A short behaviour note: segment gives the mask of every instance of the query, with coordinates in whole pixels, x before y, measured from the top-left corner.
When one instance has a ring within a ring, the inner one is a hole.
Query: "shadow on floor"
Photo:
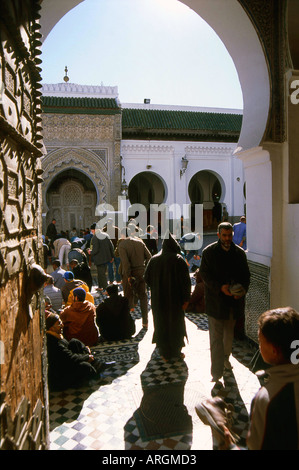
[[[102,386],[111,384],[116,379],[124,375],[139,362],[138,346],[144,337],[147,331],[146,329],[141,329],[132,339],[112,342],[104,342],[90,349],[95,357],[107,362],[115,361],[101,374],[99,379],[91,381],[77,388],[66,389],[65,391],[49,392],[50,423],[50,431],[64,423],[76,420],[80,414],[84,404],[88,397]]]
[[[134,436],[129,432],[132,426],[137,426],[139,433],[139,438],[144,442],[148,442],[147,449],[156,447],[154,441],[163,440],[177,436],[183,436],[185,442],[189,441],[191,449],[192,435],[192,420],[184,403],[184,392],[185,386],[188,376],[188,369],[184,359],[179,359],[165,363],[159,353],[158,347],[156,348],[140,377],[143,395],[141,399],[139,407],[135,411],[124,427],[125,440],[126,448],[135,449],[142,448],[137,445],[132,447],[132,439]]]
[[[247,409],[240,393],[236,379],[232,370],[225,370],[223,379],[224,385],[215,384],[211,391],[211,397],[219,396],[234,406],[234,432],[240,436],[239,444],[245,447],[249,423],[249,415]],[[241,340],[239,339],[234,340],[233,345],[232,355],[240,364],[252,371],[252,361],[256,354],[258,347],[245,338]],[[208,320],[206,314],[187,313],[186,318],[195,324],[197,328],[203,331],[208,331]]]

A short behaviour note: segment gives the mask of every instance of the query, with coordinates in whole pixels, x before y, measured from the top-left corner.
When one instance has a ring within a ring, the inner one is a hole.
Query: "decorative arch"
[[[236,0],[198,0],[179,0],[188,6],[201,16],[213,29],[218,35],[226,47],[235,65],[241,85],[244,106],[242,127],[238,143],[238,147],[243,150],[256,147],[260,145],[266,132],[269,117],[271,88],[267,61],[263,46],[260,41],[256,28],[247,14],[240,1]]]
[[[238,147],[243,150],[254,148],[260,145],[266,132],[270,109],[271,87],[267,59],[256,29],[240,1],[236,0],[179,0],[184,4],[192,9],[210,25],[224,43],[236,67],[243,95],[244,106],[242,127]],[[55,25],[65,14],[84,0],[66,0],[57,5],[51,0],[43,0],[41,12],[41,26],[44,40]]]
[[[159,174],[149,171],[145,171],[135,175],[131,180],[128,187],[129,193],[129,198],[131,203],[136,203],[143,204],[146,208],[150,204],[161,204],[165,202],[167,198],[167,187],[166,183]]]
[[[46,229],[52,218],[56,219],[58,231],[62,231],[70,230],[75,227],[77,229],[84,229],[89,226],[95,221],[96,205],[96,190],[90,179],[77,169],[71,172],[64,171],[55,176],[51,183],[45,196],[47,206],[43,215],[43,229]]]
[[[222,202],[225,200],[226,192],[226,185],[221,175],[214,171],[209,169],[202,169],[193,175],[189,182],[188,189],[190,201],[196,203],[203,203],[205,199],[206,193],[204,186],[204,182],[201,177],[208,177],[210,174],[213,178],[212,183],[210,182],[209,186],[213,185],[209,189],[209,201],[212,202],[215,200]],[[191,194],[192,192],[192,184],[198,184],[201,195],[203,200],[198,201],[192,200],[194,199]],[[214,189],[218,182],[219,186],[218,194],[216,194]]]
[[[222,177],[215,171],[207,169],[203,169],[194,174],[189,183],[188,188],[189,197],[191,202],[192,222],[193,224],[193,211],[196,204],[203,204],[203,228],[208,229],[215,228],[219,222],[221,218],[223,202],[225,200],[226,192],[226,186]],[[217,216],[219,213],[220,219]]]
[[[91,180],[95,188],[97,195],[97,204],[104,202],[106,202],[108,187],[108,173],[105,165],[93,152],[83,149],[64,148],[49,152],[42,160],[43,176],[44,182],[42,187],[44,196],[43,207],[47,207],[45,196],[49,187],[56,176],[60,173],[69,169],[74,169],[83,173]]]

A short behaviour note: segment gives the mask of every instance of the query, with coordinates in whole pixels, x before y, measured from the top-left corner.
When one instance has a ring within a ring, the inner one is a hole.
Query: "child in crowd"
[[[299,450],[299,313],[290,307],[272,309],[265,312],[258,319],[260,349],[263,360],[271,366],[267,369],[267,380],[257,393],[251,404],[251,413],[250,426],[247,438],[247,446],[249,450]],[[212,399],[197,405],[196,412],[204,423],[209,424],[222,438],[221,449],[238,449],[233,442],[232,436],[226,424],[224,415],[219,409],[217,402]]]

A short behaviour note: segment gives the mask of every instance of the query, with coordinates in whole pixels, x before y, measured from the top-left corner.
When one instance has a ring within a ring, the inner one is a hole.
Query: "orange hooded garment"
[[[76,338],[83,342],[87,346],[93,346],[98,343],[99,331],[95,321],[96,315],[95,305],[86,300],[82,302],[79,301],[74,302],[63,310],[60,316],[64,326],[64,336],[69,342],[71,338]]]

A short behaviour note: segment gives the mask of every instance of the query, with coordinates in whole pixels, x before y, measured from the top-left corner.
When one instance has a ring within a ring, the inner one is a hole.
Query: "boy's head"
[[[108,284],[106,291],[107,289],[107,293],[109,297],[113,296],[114,295],[118,295],[118,288],[117,284],[110,284],[109,286]]]
[[[80,302],[84,302],[86,298],[86,293],[85,289],[78,287],[73,290],[73,296],[75,300],[75,298]]]
[[[299,313],[289,306],[284,308],[279,308],[267,311],[260,316],[258,321],[259,331],[259,339],[261,355],[266,363],[273,365],[277,365],[291,362],[291,357],[293,350],[291,346],[294,341],[299,339]]]

